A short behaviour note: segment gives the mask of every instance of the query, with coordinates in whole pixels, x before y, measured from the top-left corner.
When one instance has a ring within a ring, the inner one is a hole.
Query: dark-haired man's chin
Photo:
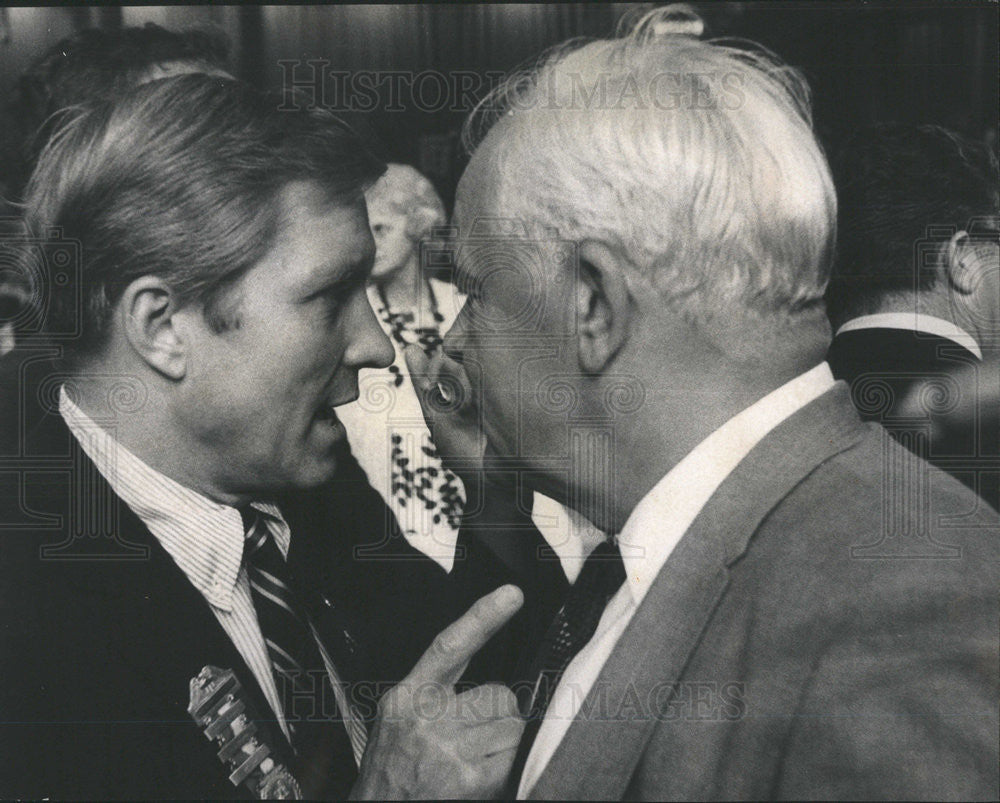
[[[309,452],[293,468],[290,479],[286,484],[286,491],[309,491],[320,487],[340,478],[342,467],[354,461],[345,437],[336,437],[323,444],[313,441]]]

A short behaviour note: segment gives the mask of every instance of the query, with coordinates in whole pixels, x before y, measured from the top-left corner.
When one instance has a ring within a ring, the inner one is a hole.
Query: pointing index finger
[[[505,585],[478,600],[465,614],[438,635],[411,671],[407,680],[418,685],[427,682],[450,686],[456,683],[470,660],[509,619],[520,609],[523,599],[520,589],[512,585]]]

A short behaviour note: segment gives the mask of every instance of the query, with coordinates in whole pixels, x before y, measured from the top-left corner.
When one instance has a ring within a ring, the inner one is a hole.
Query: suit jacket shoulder
[[[956,421],[944,415],[957,403],[964,389],[951,377],[966,366],[977,366],[982,362],[975,354],[950,339],[926,333],[887,328],[873,328],[845,332],[834,338],[827,358],[834,375],[849,385],[853,403],[863,419],[882,424],[899,442],[970,487],[995,509],[1000,508],[1000,427],[995,410],[977,407],[976,415],[965,421]],[[900,409],[920,380],[931,380],[933,393],[921,393],[922,414],[902,413]]]
[[[18,470],[4,473],[2,497],[4,530],[0,558],[3,682],[1,693],[3,754],[15,758],[0,765],[0,790],[17,797],[232,797],[237,794],[212,746],[188,715],[189,681],[207,664],[233,669],[262,717],[271,713],[251,674],[202,598],[145,527],[111,490],[59,419],[51,418],[33,436],[30,452],[20,460]]]
[[[234,671],[277,759],[291,765],[289,748],[256,679],[202,596],[136,515],[116,495],[55,413],[32,433],[15,471],[3,474],[4,537],[0,544],[3,687],[0,693],[4,724],[0,729],[6,753],[19,758],[0,767],[0,790],[23,797],[192,798],[245,796],[245,790],[233,787],[213,745],[188,715],[189,682],[206,664]],[[320,527],[307,521],[298,533],[293,529],[291,563],[298,552],[317,569],[306,578],[310,600],[337,597],[327,582],[336,564],[337,535],[365,522],[344,513]],[[313,625],[329,644],[342,622],[314,603]],[[362,659],[344,666],[334,657],[341,678],[350,685],[373,671]],[[354,777],[330,777],[331,789],[348,789]]]
[[[533,791],[532,797],[683,799],[993,797],[997,792],[997,729],[995,699],[997,676],[997,516],[961,485],[899,447],[879,427],[859,423],[842,384],[789,419],[764,439],[724,482],[675,549],[601,673],[583,709],[597,714],[575,721]]]
[[[978,360],[972,352],[950,339],[926,333],[892,328],[866,328],[840,333],[833,339],[828,355],[828,360],[835,377],[844,380],[852,386],[863,377],[871,379],[911,381],[915,378],[955,369]]]

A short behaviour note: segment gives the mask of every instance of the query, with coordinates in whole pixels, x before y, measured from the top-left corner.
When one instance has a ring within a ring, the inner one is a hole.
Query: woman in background
[[[397,354],[388,372],[369,370],[361,372],[359,400],[336,411],[345,427],[354,456],[396,517],[404,537],[413,546],[450,571],[465,496],[460,479],[443,467],[429,435],[404,359],[405,346],[418,343],[427,353],[436,349],[459,313],[464,299],[450,283],[429,277],[421,264],[421,242],[431,236],[433,228],[447,222],[444,206],[430,181],[411,166],[391,163],[383,176],[366,194],[370,224],[377,248],[368,297]]]

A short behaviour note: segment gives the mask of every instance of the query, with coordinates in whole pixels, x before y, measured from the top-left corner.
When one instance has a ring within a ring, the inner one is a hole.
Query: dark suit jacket
[[[667,561],[584,702],[588,715],[576,718],[530,795],[540,799],[996,799],[998,792],[998,559],[1000,532],[996,513],[976,503],[968,489],[896,445],[879,426],[860,423],[843,384],[839,385],[792,416],[763,439],[719,487]]]
[[[0,357],[0,461],[12,460],[22,453],[26,433],[31,431],[38,423],[45,404],[38,396],[51,394],[53,387],[57,390],[60,373],[52,360],[59,352],[59,346],[47,345],[37,337],[20,337],[12,351]]]
[[[0,797],[111,798],[229,798],[247,795],[231,785],[213,746],[187,714],[190,680],[206,664],[233,669],[260,716],[272,716],[255,679],[202,597],[134,513],[115,495],[56,414],[48,414],[26,440],[17,460],[0,463],[0,717]],[[318,631],[329,643],[346,626],[358,642],[350,667],[337,666],[365,714],[371,714],[376,697],[404,676],[438,631],[459,615],[470,600],[512,577],[489,553],[472,549],[451,576],[405,543],[391,515],[348,452],[344,452],[335,482],[315,493],[290,495],[279,503],[293,534],[288,561]],[[524,619],[499,634],[486,652],[484,673],[503,680],[509,651],[518,654]],[[340,755],[323,795],[344,796],[355,778],[351,758]],[[272,742],[279,751],[288,747],[272,722]],[[338,733],[341,752],[349,750],[338,722]]]
[[[1000,506],[1000,424],[995,413],[982,410],[978,421],[970,420],[959,427],[949,427],[944,438],[930,438],[931,425],[941,421],[941,414],[954,400],[958,390],[951,385],[948,375],[965,366],[978,364],[979,360],[973,353],[951,340],[934,335],[889,328],[870,328],[846,332],[834,338],[828,357],[834,376],[847,382],[852,391],[852,400],[864,420],[880,423],[902,444],[969,486],[996,509]],[[929,394],[925,400],[925,414],[922,419],[903,418],[898,409],[916,383],[927,378],[936,380],[941,393]]]

